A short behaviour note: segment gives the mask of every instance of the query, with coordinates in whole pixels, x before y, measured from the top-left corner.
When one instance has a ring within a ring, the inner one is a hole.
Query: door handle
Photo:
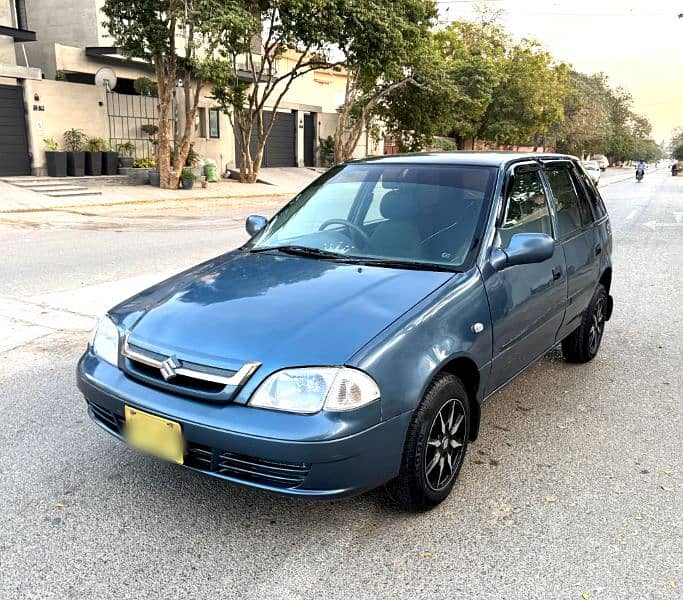
[[[557,280],[561,278],[562,274],[562,270],[561,267],[556,267],[552,269],[553,280]]]
[[[597,256],[601,254],[602,250],[601,244],[600,246],[599,244],[595,246],[594,250],[595,256]]]

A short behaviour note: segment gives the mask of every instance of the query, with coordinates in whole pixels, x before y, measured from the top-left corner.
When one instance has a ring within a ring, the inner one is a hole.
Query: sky
[[[534,37],[559,60],[572,64],[577,70],[587,73],[605,72],[612,87],[622,86],[634,96],[634,111],[647,117],[653,125],[653,138],[658,142],[669,140],[674,128],[683,126],[683,16],[683,0],[487,0],[490,7],[503,11],[499,21],[514,37]],[[441,22],[464,18],[473,18],[476,1],[464,0],[437,0]]]

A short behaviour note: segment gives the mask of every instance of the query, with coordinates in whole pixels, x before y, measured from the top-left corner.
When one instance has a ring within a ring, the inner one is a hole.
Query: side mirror
[[[554,240],[546,234],[538,233],[519,233],[513,235],[510,240],[508,246],[504,249],[494,248],[491,254],[491,264],[493,268],[499,271],[511,266],[525,264],[540,263],[552,257],[554,252]]]
[[[266,226],[268,222],[266,218],[262,216],[258,215],[250,215],[246,220],[246,230],[252,237],[261,232]]]

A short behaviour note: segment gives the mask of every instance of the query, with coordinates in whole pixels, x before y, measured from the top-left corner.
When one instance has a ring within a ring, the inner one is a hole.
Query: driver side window
[[[513,177],[512,187],[506,203],[505,214],[502,225],[498,231],[501,241],[501,247],[506,248],[513,234],[522,233],[542,233],[552,236],[552,227],[550,213],[547,198],[540,177],[539,170],[524,172],[516,172]]]

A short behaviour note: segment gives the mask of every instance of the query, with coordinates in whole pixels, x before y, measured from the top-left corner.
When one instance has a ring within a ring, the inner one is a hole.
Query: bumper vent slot
[[[239,454],[195,443],[187,439],[187,451],[184,461],[185,465],[206,473],[222,475],[236,480],[261,484],[284,489],[293,488],[302,485],[310,471],[311,465],[306,463],[292,464],[266,460]],[[112,433],[120,437],[123,433],[124,417],[98,405],[88,401],[89,412],[94,420]]]

